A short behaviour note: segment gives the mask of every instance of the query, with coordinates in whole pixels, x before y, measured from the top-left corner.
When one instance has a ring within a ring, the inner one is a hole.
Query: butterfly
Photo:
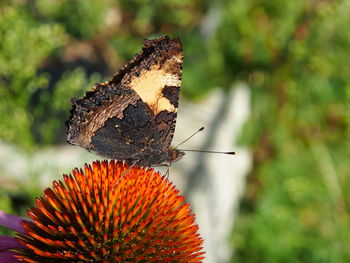
[[[152,40],[144,40],[142,50],[128,63],[116,73],[111,80],[103,83],[96,84],[92,91],[86,92],[84,97],[71,99],[72,106],[70,119],[66,123],[68,128],[67,135],[67,141],[71,144],[83,147],[89,151],[106,158],[123,160],[127,163],[143,166],[153,166],[168,165],[183,156],[184,152],[170,146],[174,134],[178,107],[179,95],[181,85],[183,58],[183,51],[181,42],[179,38],[172,39],[168,35]]]

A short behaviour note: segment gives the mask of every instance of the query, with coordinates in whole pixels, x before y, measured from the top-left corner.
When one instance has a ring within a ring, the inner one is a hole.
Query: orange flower
[[[86,165],[84,170],[73,169],[73,175],[64,175],[64,182],[54,182],[53,187],[44,190],[44,197],[38,198],[35,207],[27,212],[33,221],[23,221],[22,225],[26,234],[18,234],[17,239],[25,248],[16,250],[16,256],[18,260],[26,262],[121,262],[201,262],[204,253],[201,249],[202,240],[197,232],[198,226],[194,224],[195,217],[191,212],[189,205],[184,203],[184,197],[179,195],[179,191],[164,177],[152,169],[128,166],[122,162],[108,161],[100,162],[96,161],[90,166]]]

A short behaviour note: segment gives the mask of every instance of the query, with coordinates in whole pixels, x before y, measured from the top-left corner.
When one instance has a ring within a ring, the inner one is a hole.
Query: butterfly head
[[[171,163],[176,161],[182,158],[185,154],[185,152],[177,149],[175,148],[169,147],[169,148],[167,152],[167,162]]]

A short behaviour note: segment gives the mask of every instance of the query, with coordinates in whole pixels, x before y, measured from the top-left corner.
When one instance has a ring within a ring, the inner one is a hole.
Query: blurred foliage
[[[216,42],[225,52],[223,56],[225,60],[223,68],[244,71],[252,88],[253,96],[253,107],[251,120],[243,133],[242,142],[250,145],[254,151],[254,168],[248,182],[248,188],[241,206],[241,212],[234,231],[235,262],[349,262],[350,222],[349,216],[350,194],[349,188],[350,182],[349,169],[346,163],[350,154],[349,91],[350,62],[347,58],[350,48],[350,32],[346,29],[350,22],[348,14],[349,1],[227,1],[225,8],[227,12],[217,32]],[[224,38],[230,34],[231,38]]]
[[[270,1],[254,0],[217,1],[197,0],[107,0],[95,1],[91,0],[23,1],[1,1],[0,11],[0,138],[30,151],[37,146],[63,142],[65,138],[64,122],[69,116],[69,98],[79,96],[95,82],[106,80],[121,66],[140,50],[142,39],[167,34],[181,37],[185,51],[182,94],[193,99],[198,99],[217,86],[229,90],[237,80],[247,82],[252,90],[252,115],[240,141],[252,148],[254,156],[254,168],[249,178],[247,191],[242,202],[240,215],[236,223],[233,239],[235,251],[233,262],[303,262],[314,263],[350,261],[349,179],[349,169],[346,164],[350,153],[349,141],[350,61],[349,1],[305,0]]]

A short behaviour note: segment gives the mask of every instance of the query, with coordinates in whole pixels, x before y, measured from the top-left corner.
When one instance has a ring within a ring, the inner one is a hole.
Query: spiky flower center
[[[179,195],[179,191],[166,179],[152,169],[136,167],[130,167],[121,162],[105,161],[101,163],[97,161],[90,166],[86,165],[84,170],[74,169],[72,175],[64,175],[64,182],[54,182],[53,187],[44,190],[44,196],[37,199],[36,206],[27,212],[33,221],[26,221],[22,223],[27,235],[18,234],[18,239],[26,248],[16,252],[18,259],[27,262],[165,262],[200,262],[202,258],[201,246],[202,240],[197,232],[198,226],[194,224],[194,216],[191,212],[189,205],[184,203],[184,197]]]

